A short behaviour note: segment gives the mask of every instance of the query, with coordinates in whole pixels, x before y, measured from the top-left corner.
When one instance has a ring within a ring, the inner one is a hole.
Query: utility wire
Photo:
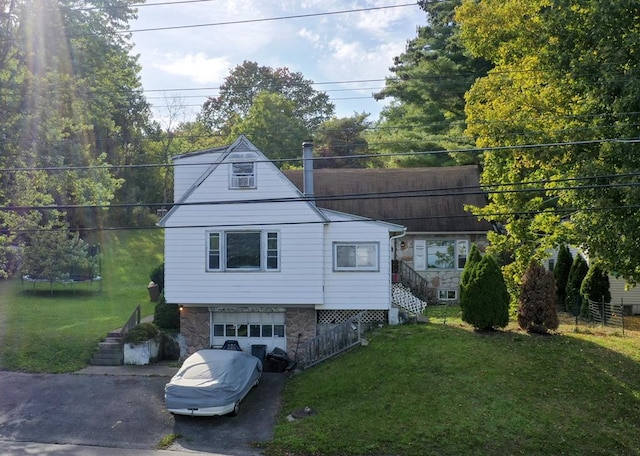
[[[609,143],[640,143],[640,138],[608,138],[578,141],[525,144],[509,146],[499,146],[472,148],[464,148],[445,150],[436,150],[401,152],[378,154],[345,155],[328,157],[312,157],[312,161],[349,159],[382,158],[404,156],[427,155],[449,153],[470,153],[493,152],[515,150],[530,150],[538,148],[547,148],[573,146],[595,145]],[[120,165],[113,164],[103,165],[69,166],[55,166],[8,168],[0,168],[0,172],[47,171],[61,171],[103,169],[124,169],[187,166],[206,166],[208,163],[172,164],[142,164]],[[298,163],[302,161],[302,157],[293,158],[250,160],[254,163]],[[189,152],[183,152],[179,155],[188,155]]]
[[[0,206],[0,212],[6,212],[42,210],[100,209],[141,207],[158,208],[190,206],[210,206],[256,204],[326,202],[362,200],[373,200],[403,198],[433,198],[474,196],[492,194],[551,193],[566,191],[575,191],[640,187],[640,182],[573,185],[558,187],[535,187],[506,189],[503,187],[512,187],[543,183],[545,184],[586,180],[602,180],[606,176],[571,178],[521,183],[498,183],[434,189],[402,190],[383,192],[353,193],[349,194],[305,196],[251,199],[225,200],[217,201],[213,200],[190,202],[162,203],[70,204],[37,205],[25,206]],[[639,176],[640,172],[624,174],[625,177]],[[612,175],[619,178],[623,175]]]

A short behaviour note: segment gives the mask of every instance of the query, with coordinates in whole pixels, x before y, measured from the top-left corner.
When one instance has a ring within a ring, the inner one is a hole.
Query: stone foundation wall
[[[208,308],[184,307],[180,311],[180,316],[181,334],[183,334],[186,347],[186,357],[201,349],[210,348],[210,313]]]
[[[285,314],[287,345],[287,351],[290,358],[294,359],[297,346],[316,336],[316,311],[313,309],[303,309],[288,308]]]

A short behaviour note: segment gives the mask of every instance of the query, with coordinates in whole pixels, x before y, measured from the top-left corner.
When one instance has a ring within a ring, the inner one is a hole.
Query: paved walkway
[[[102,375],[125,376],[151,376],[172,377],[178,370],[178,365],[177,360],[173,362],[162,362],[157,364],[145,365],[131,365],[109,366],[88,366],[74,373],[82,375]]]

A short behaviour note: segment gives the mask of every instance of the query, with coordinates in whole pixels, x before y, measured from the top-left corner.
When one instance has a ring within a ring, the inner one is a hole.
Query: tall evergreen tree
[[[535,262],[531,262],[522,279],[521,291],[518,300],[518,312],[517,317],[518,323],[521,328],[530,332],[545,333],[549,330],[554,330],[558,328],[559,324],[556,300],[557,298],[553,274],[540,265]]]
[[[577,254],[573,261],[572,265],[570,269],[566,287],[566,309],[570,312],[576,315],[580,312],[582,295],[580,291],[581,289],[582,283],[588,271],[589,267],[582,255]]]
[[[382,111],[378,133],[371,136],[370,143],[380,143],[374,147],[377,151],[390,153],[412,151],[461,149],[473,146],[472,141],[464,135],[465,125],[465,94],[476,79],[485,75],[492,65],[483,58],[471,57],[459,41],[459,26],[454,17],[455,8],[461,4],[461,0],[420,0],[419,4],[426,14],[426,25],[419,27],[415,38],[408,42],[405,52],[394,59],[394,64],[390,69],[394,74],[386,80],[385,88],[376,95],[377,99],[394,99],[393,103]],[[400,166],[433,166],[476,163],[477,154],[452,152],[422,156],[410,156],[397,159],[394,164]]]
[[[509,319],[509,308],[510,298],[499,264],[493,255],[485,254],[477,265],[472,269],[461,304],[462,312],[462,320],[480,330],[487,330],[507,326]]]
[[[565,310],[566,300],[566,288],[571,267],[573,263],[573,258],[568,246],[564,244],[559,247],[557,259],[553,272],[556,286],[557,300],[559,306],[562,306],[562,310]]]
[[[589,316],[589,300],[600,304],[604,303],[606,304],[611,302],[610,284],[608,274],[595,262],[590,265],[580,287],[580,291],[585,299],[581,307],[581,314],[584,318]],[[602,315],[603,319],[606,315]]]

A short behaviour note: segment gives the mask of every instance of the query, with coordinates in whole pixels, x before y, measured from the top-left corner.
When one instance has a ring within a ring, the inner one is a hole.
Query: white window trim
[[[468,260],[469,252],[469,240],[465,239],[441,238],[426,238],[414,240],[414,269],[417,271],[451,271],[455,270],[460,271],[464,269],[459,267],[458,267],[460,255],[459,250],[459,243],[463,242],[466,244],[467,258]],[[446,241],[453,242],[454,246],[453,268],[431,268],[428,266],[429,242]]]
[[[380,247],[379,242],[345,242],[337,241],[333,243],[333,268],[334,272],[379,272],[380,268]],[[375,248],[375,265],[373,266],[358,267],[357,265],[354,267],[339,267],[337,263],[337,251],[338,247],[343,247],[345,246],[354,246],[357,250],[357,247],[369,246]]]
[[[252,161],[234,161],[229,164],[229,190],[236,190],[255,189],[257,188],[256,181],[256,163]],[[252,164],[253,170],[251,173],[234,173],[233,169],[235,164],[247,164],[248,163]],[[239,185],[242,181],[243,185]]]
[[[280,271],[281,259],[280,260],[281,244],[280,232],[275,230],[212,230],[205,233],[205,270],[208,272],[276,272]],[[260,233],[260,268],[226,268],[227,256],[226,233]],[[219,268],[210,268],[209,258],[210,254],[210,240],[211,234],[218,234],[219,244]],[[268,259],[267,255],[268,249],[268,238],[269,234],[275,234],[277,245],[277,268],[268,268]]]

